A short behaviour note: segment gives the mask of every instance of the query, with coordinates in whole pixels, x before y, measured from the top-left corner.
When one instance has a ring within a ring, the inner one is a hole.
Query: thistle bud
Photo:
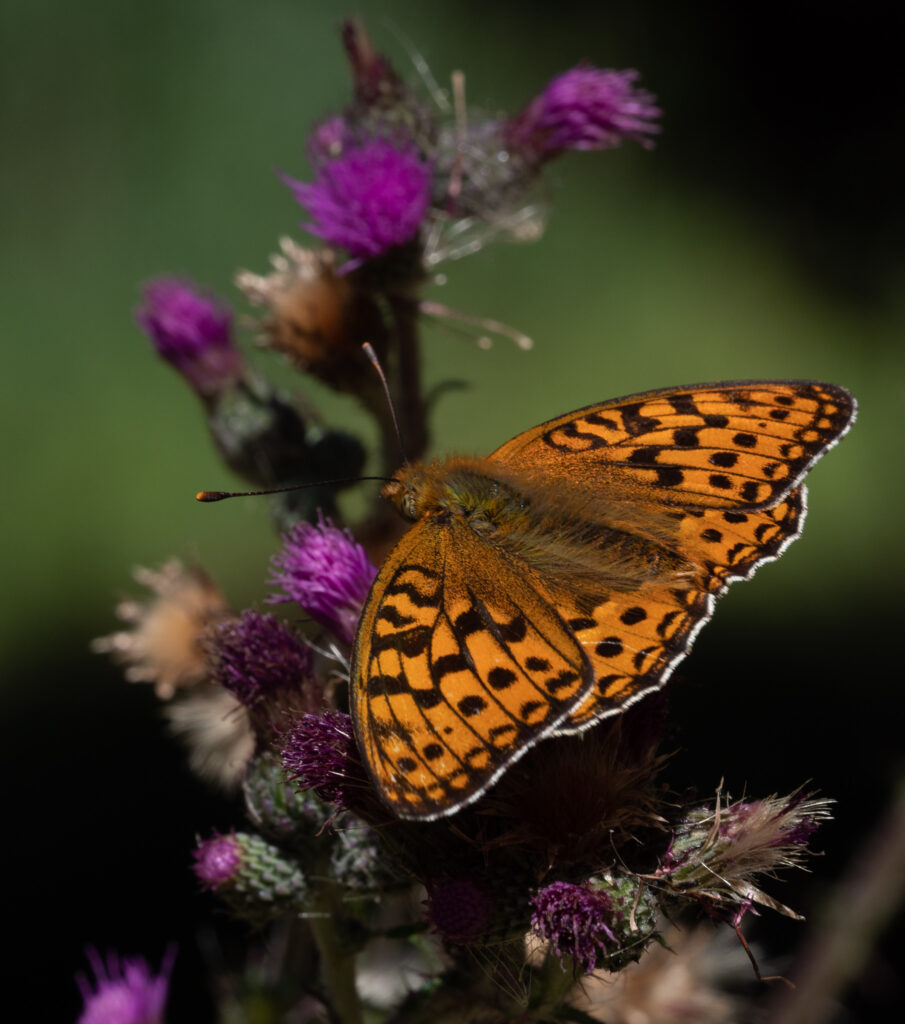
[[[318,797],[313,791],[301,789],[291,782],[279,758],[272,753],[266,752],[255,757],[248,766],[243,785],[246,808],[250,820],[264,836],[282,845],[303,846],[310,845],[322,830],[325,824],[335,813],[335,809]]]
[[[284,526],[314,515],[319,506],[332,510],[339,485],[325,482],[353,478],[360,474],[365,460],[363,447],[353,436],[341,431],[324,431],[319,427],[310,428],[298,410],[284,395],[258,378],[248,378],[238,387],[223,392],[207,407],[207,425],[219,453],[226,465],[256,487],[266,488],[301,485],[305,488],[274,497],[277,522]]]
[[[613,942],[606,950],[600,961],[599,966],[610,972],[617,972],[630,963],[638,961],[649,943],[657,934],[657,918],[658,908],[652,888],[643,880],[636,876],[614,872],[607,872],[589,879],[587,885],[592,891],[605,894],[610,902],[609,926],[613,936]]]
[[[396,872],[392,870],[375,831],[363,823],[359,822],[350,815],[343,815],[336,823],[335,829],[331,835],[332,844],[330,858],[331,876],[355,895],[378,894],[400,884],[401,880]]]
[[[376,50],[362,23],[356,19],[349,19],[342,26],[342,42],[353,74],[354,100],[349,112],[349,119],[363,137],[406,137],[416,141],[420,149],[427,149],[432,138],[434,119],[432,106],[427,100],[412,92],[393,68],[388,58]]]
[[[202,398],[210,398],[234,386],[244,375],[244,365],[231,339],[231,313],[217,300],[204,294],[190,282],[171,277],[162,277],[148,283],[144,288],[143,303],[135,312],[136,321],[149,337],[159,355],[177,369]]]
[[[199,842],[195,851],[193,870],[204,887],[216,893],[236,915],[256,924],[263,924],[288,910],[297,910],[303,907],[308,894],[308,887],[299,865],[276,847],[257,835],[241,832],[215,836]]]

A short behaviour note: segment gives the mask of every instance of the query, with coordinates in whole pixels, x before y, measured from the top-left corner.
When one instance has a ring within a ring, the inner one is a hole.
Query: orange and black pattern
[[[476,799],[524,752],[546,736],[582,731],[662,686],[712,612],[715,600],[733,580],[749,577],[762,562],[774,559],[801,532],[806,494],[801,480],[816,460],[843,436],[854,416],[855,402],[843,388],[811,381],[721,383],[655,391],[582,409],[527,431],[476,463],[481,487],[471,488],[461,460],[403,469],[392,497],[405,488],[419,496],[417,518],[376,578],[359,626],[352,663],[352,709],[358,741],[378,792],[397,816],[426,820],[443,816]],[[532,528],[528,509],[539,484],[600,500],[602,526],[580,541],[589,563],[602,564],[598,587],[587,574],[580,583],[549,577],[517,552],[544,548],[545,533],[530,534],[531,545],[518,546]],[[505,502],[488,502],[496,473]],[[607,509],[618,508],[619,524],[606,526]]]

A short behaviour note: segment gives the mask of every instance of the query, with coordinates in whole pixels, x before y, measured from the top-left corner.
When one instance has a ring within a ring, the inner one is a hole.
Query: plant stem
[[[428,445],[428,432],[425,406],[422,394],[420,340],[418,330],[418,307],[416,302],[407,296],[391,295],[388,299],[392,314],[396,345],[399,357],[397,386],[394,390],[394,399],[397,403],[407,460],[414,461],[422,457]]]
[[[342,939],[337,928],[341,913],[336,886],[327,884],[320,887],[317,897],[311,907],[311,916],[307,919],[316,943],[320,958],[320,972],[332,1014],[338,1024],[361,1024],[362,1013],[355,982],[355,950],[350,948]]]

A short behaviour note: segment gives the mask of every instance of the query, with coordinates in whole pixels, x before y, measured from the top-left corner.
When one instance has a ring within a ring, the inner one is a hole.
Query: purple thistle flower
[[[535,911],[531,919],[532,930],[542,938],[550,942],[559,958],[570,957],[583,966],[585,973],[591,973],[597,965],[598,959],[607,953],[607,942],[615,944],[616,940],[612,929],[613,907],[610,898],[603,892],[564,882],[554,882],[539,891],[533,899]]]
[[[204,396],[218,393],[237,381],[243,375],[243,364],[231,338],[231,312],[217,301],[204,295],[190,282],[171,277],[162,277],[145,284],[143,291],[143,303],[135,311],[136,322],[152,341],[158,354],[182,373],[194,390]]]
[[[214,836],[209,839],[200,841],[193,854],[194,858],[193,871],[206,889],[214,891],[235,881],[238,875],[242,860],[242,848],[236,836],[232,834]]]
[[[260,701],[281,692],[300,693],[310,681],[312,665],[311,651],[290,630],[273,615],[246,610],[239,619],[219,623],[211,632],[215,679],[247,707],[252,707]]]
[[[429,204],[431,179],[430,169],[411,146],[397,146],[383,139],[373,139],[364,143],[347,147],[340,157],[319,164],[315,182],[307,184],[283,177],[297,200],[311,215],[312,223],[301,225],[309,232],[361,259],[376,257],[390,249],[410,241],[416,236]]]
[[[659,132],[661,127],[651,122],[661,114],[651,93],[633,86],[640,74],[633,70],[617,71],[578,66],[554,78],[546,87],[508,127],[507,140],[509,145],[527,152],[539,161],[554,156],[566,149],[595,150],[617,147],[627,137],[649,149],[653,144],[647,136]]]
[[[302,788],[312,790],[326,802],[346,804],[345,786],[350,779],[358,779],[363,775],[353,734],[351,716],[340,712],[328,712],[322,715],[306,714],[298,720],[288,737],[281,756],[286,773]]]
[[[429,919],[443,938],[455,944],[470,944],[482,937],[487,930],[493,914],[493,901],[484,888],[471,879],[446,879],[431,885],[427,910]]]
[[[76,1024],[162,1024],[164,1011],[168,993],[169,977],[176,951],[170,949],[165,956],[158,975],[153,974],[147,962],[141,957],[121,959],[115,954],[109,954],[106,963],[95,949],[88,949],[87,954],[95,979],[93,985],[85,975],[76,976],[84,1001],[84,1008]]]
[[[342,641],[350,643],[354,637],[363,605],[377,570],[370,561],[363,547],[356,542],[349,531],[335,527],[320,514],[317,525],[301,522],[294,525],[283,539],[284,547],[272,560],[273,572],[269,583],[283,592],[267,599],[270,604],[294,600],[315,620],[330,630]]]

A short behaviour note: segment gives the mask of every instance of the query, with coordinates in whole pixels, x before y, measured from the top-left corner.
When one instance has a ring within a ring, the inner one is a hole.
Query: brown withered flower
[[[296,367],[317,377],[336,390],[358,392],[362,381],[370,384],[375,372],[361,350],[362,341],[368,340],[380,356],[384,356],[386,328],[373,298],[367,293],[355,287],[351,275],[339,274],[333,251],[306,249],[285,236],[279,241],[281,252],[270,257],[274,270],[265,276],[244,270],[236,274],[236,284],[252,305],[266,307],[270,313],[258,323],[261,344],[285,354]]]
[[[139,567],[133,572],[134,579],[152,593],[144,600],[131,598],[121,601],[116,608],[117,617],[130,627],[92,641],[94,652],[110,654],[115,662],[124,666],[126,681],[152,684],[158,699],[171,700],[178,690],[193,687],[209,678],[203,635],[209,627],[232,616],[226,598],[206,573],[198,566],[186,566],[174,558],[157,570]]]

